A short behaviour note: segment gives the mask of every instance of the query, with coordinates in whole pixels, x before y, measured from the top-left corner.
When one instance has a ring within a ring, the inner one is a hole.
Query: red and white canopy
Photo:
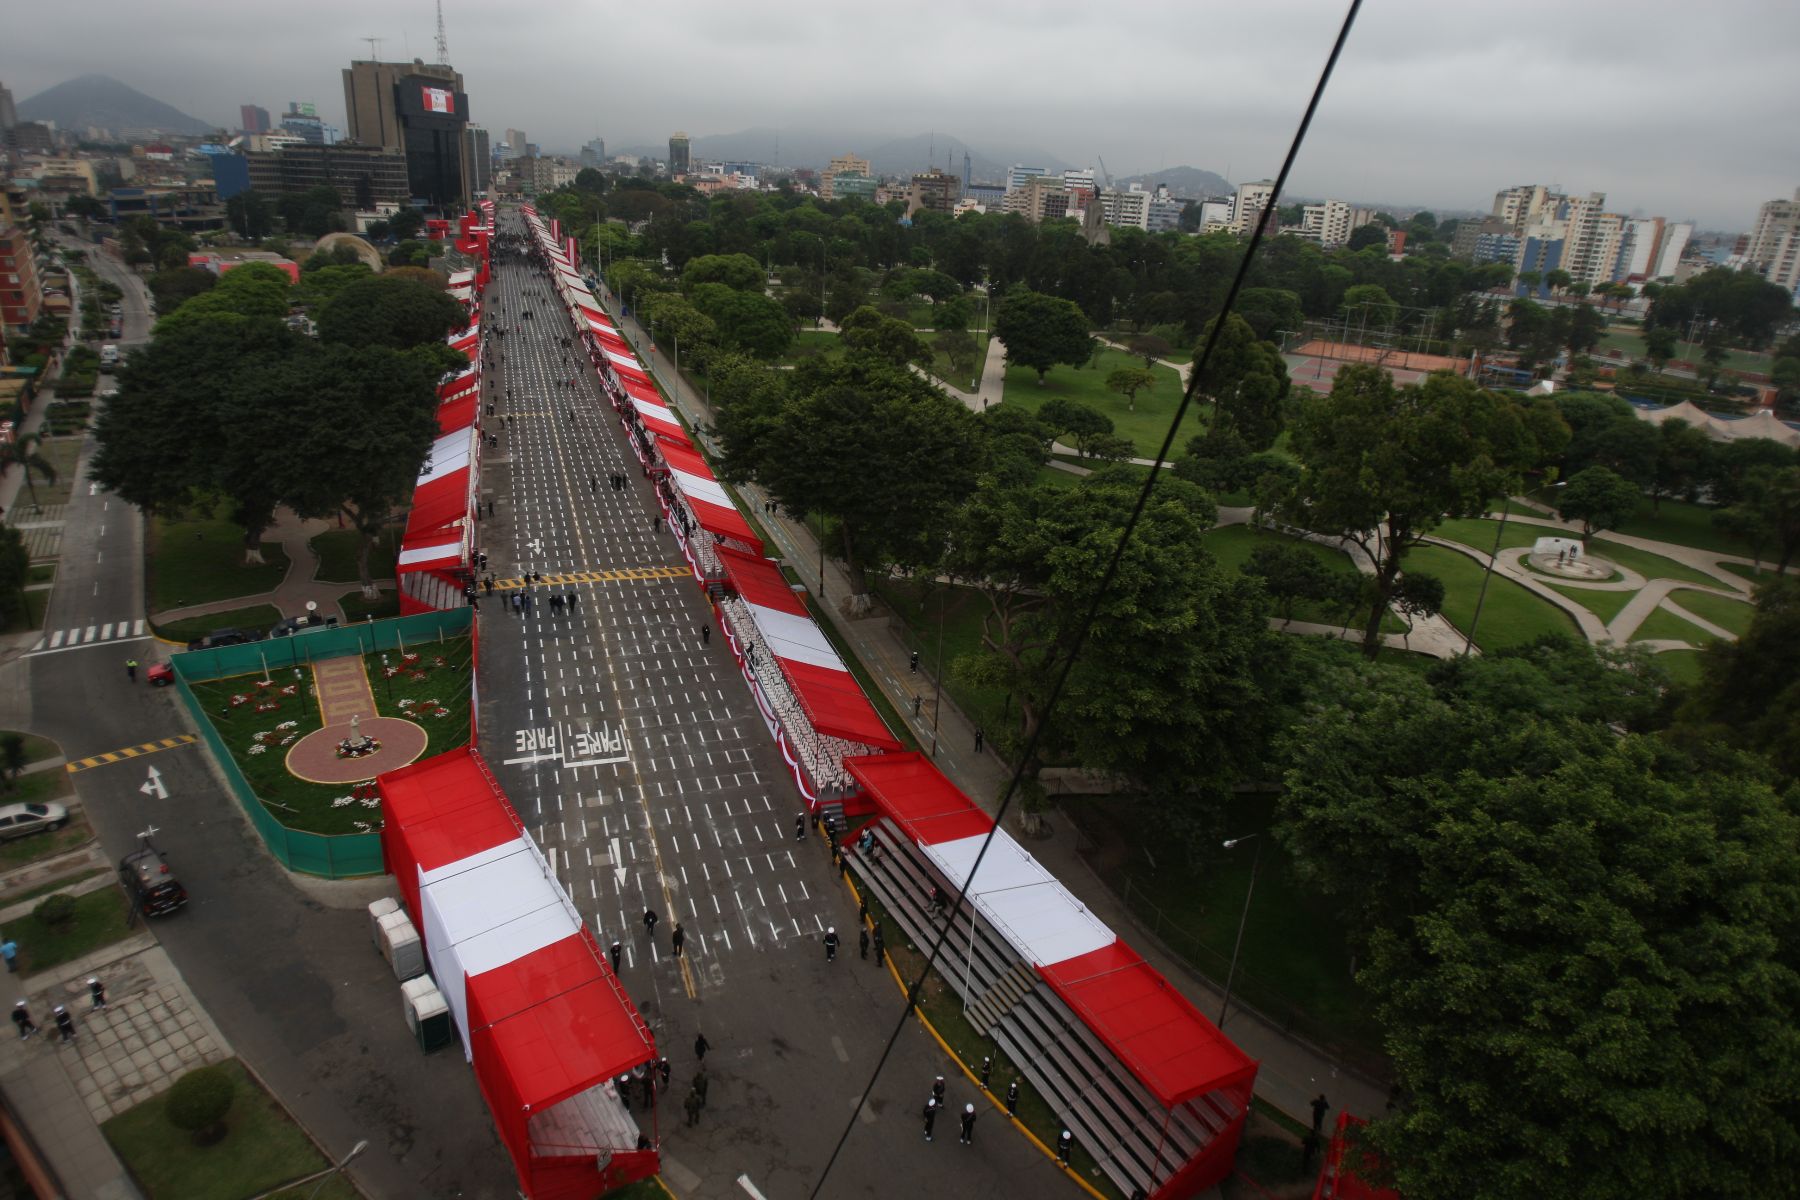
[[[671,440],[659,440],[659,450],[669,467],[671,480],[686,500],[701,528],[742,542],[760,554],[762,545],[739,510],[698,453],[688,446],[678,444]]]
[[[408,524],[409,532],[416,528],[421,533],[446,527],[466,517],[475,474],[473,468],[477,453],[475,441],[479,434],[472,426],[442,434],[435,441],[420,471],[412,500],[413,512]]]

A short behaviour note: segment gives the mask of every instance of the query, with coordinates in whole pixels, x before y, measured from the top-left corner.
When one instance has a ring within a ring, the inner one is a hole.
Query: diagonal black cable
[[[1019,788],[1025,764],[1033,760],[1039,742],[1098,615],[1099,609],[1116,577],[1124,553],[1140,521],[1161,470],[1170,453],[1182,421],[1191,406],[1203,380],[1228,315],[1233,311],[1275,207],[1363,2],[1352,0],[1278,172],[1268,206],[1256,225],[1201,354],[1194,361],[1186,389],[1086,614],[1062,663],[1036,730],[1018,757],[1018,763],[963,887],[959,890],[951,915],[932,943],[926,961],[907,991],[907,1002],[810,1196],[817,1200],[916,1005],[926,977],[933,968],[953,926],[955,913],[965,905],[968,891]]]

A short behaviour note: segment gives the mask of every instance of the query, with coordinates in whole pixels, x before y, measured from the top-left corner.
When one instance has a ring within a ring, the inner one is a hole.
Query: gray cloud
[[[474,117],[493,130],[519,126],[547,148],[569,150],[598,134],[612,146],[661,141],[677,127],[699,136],[759,126],[834,130],[871,139],[937,130],[980,147],[1038,146],[1078,164],[1104,157],[1115,175],[1186,163],[1247,179],[1273,174],[1344,10],[1321,0],[1275,0],[1235,7],[1166,0],[1114,6],[1079,0],[823,5],[785,0],[612,5],[564,0],[527,9],[452,1],[445,6],[451,60],[467,79]],[[1771,0],[1724,0],[1701,9],[1661,0],[1624,7],[1571,0],[1518,0],[1504,7],[1440,0],[1370,0],[1291,179],[1294,192],[1446,208],[1484,208],[1497,188],[1529,181],[1607,193],[1613,207],[1744,229],[1762,200],[1789,194],[1800,180],[1800,128],[1793,120],[1793,48],[1800,44],[1800,7]],[[382,58],[433,57],[434,14],[429,3],[375,6],[320,0],[301,9],[239,9],[230,21],[202,0],[169,0],[152,11],[117,0],[92,0],[80,6],[43,6],[11,29],[0,75],[20,99],[77,73],[100,70],[203,118],[231,124],[245,101],[280,110],[288,100],[311,100],[341,122],[340,67],[368,52],[359,35],[380,36]]]

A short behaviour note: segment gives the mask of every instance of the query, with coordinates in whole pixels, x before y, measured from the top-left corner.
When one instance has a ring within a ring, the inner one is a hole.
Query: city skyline
[[[468,81],[472,119],[489,128],[524,127],[538,143],[570,152],[597,135],[616,147],[663,144],[679,128],[698,139],[759,126],[859,131],[870,137],[908,137],[934,129],[999,155],[1029,144],[1083,166],[1103,157],[1116,177],[1187,164],[1241,181],[1273,175],[1343,12],[1339,5],[1293,0],[1278,15],[1143,5],[1127,21],[1094,23],[1091,5],[1002,3],[969,9],[745,11],[708,2],[693,6],[557,13],[553,39],[492,9],[446,5],[449,60]],[[1704,26],[1670,2],[1638,6],[1624,23],[1604,10],[1528,1],[1507,9],[1507,22],[1407,0],[1365,8],[1290,181],[1290,194],[1481,211],[1497,190],[1525,182],[1604,192],[1617,212],[1695,219],[1706,229],[1748,230],[1762,202],[1791,194],[1800,135],[1784,117],[1786,51],[1800,35],[1800,11],[1739,0],[1714,7]],[[142,54],[143,35],[117,0],[100,0],[79,16],[55,10],[17,30],[0,75],[21,99],[88,70],[108,73],[201,119],[234,125],[239,106],[313,97],[325,121],[343,125],[337,72],[371,50],[361,35],[377,36],[382,60],[434,59],[435,9],[424,2],[372,22],[366,9],[326,0],[276,42],[211,23],[191,0],[164,9],[168,28],[181,30],[153,61]],[[881,80],[904,81],[904,103]],[[670,74],[670,52],[687,68]]]

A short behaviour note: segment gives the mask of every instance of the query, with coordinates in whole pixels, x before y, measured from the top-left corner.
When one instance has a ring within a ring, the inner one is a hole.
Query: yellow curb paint
[[[87,757],[65,764],[65,772],[72,773],[127,760],[143,755],[155,753],[195,743],[198,739],[191,735],[176,735],[155,741]]]

